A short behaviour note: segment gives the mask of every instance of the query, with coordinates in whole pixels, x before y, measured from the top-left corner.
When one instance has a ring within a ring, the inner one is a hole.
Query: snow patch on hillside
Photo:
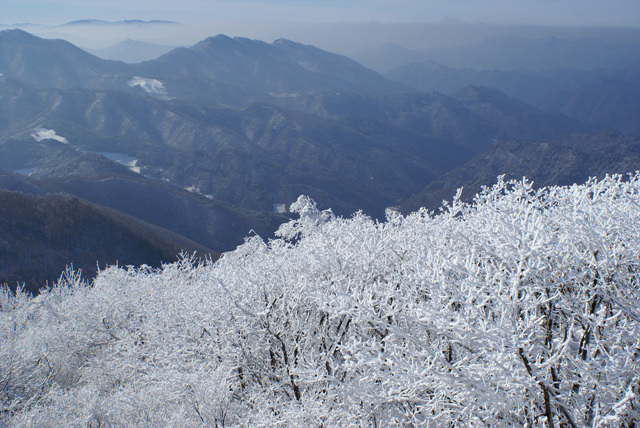
[[[41,142],[41,141],[50,139],[51,140],[55,140],[61,142],[65,144],[69,144],[66,138],[61,136],[57,135],[55,130],[46,129],[42,128],[36,128],[31,135],[37,142]]]
[[[14,170],[13,172],[16,174],[24,176],[30,176],[40,169],[36,167],[34,168],[26,168]]]
[[[288,212],[287,207],[287,205],[283,203],[274,203],[273,205],[274,213],[281,214],[287,213]]]
[[[289,92],[291,93],[284,92],[280,93],[276,92],[269,92],[269,95],[276,97],[285,98],[292,98],[297,97],[302,95],[302,93],[298,92]]]
[[[167,95],[166,89],[161,81],[154,79],[135,76],[127,82],[128,86],[131,87],[139,86],[147,93],[154,95]]]
[[[141,167],[137,166],[138,159],[134,157],[128,156],[126,154],[107,152],[85,152],[88,153],[94,153],[105,157],[120,164],[126,166],[130,170],[136,173],[141,174]]]
[[[319,65],[319,64],[306,60],[299,60],[295,62],[305,69],[309,71],[315,72],[319,72],[321,71]]]
[[[199,186],[196,186],[195,184],[191,184],[193,185],[187,187],[183,187],[184,189],[185,190],[191,193],[193,193],[206,198],[210,200],[215,200],[215,196],[212,194],[206,194],[202,193],[202,191]],[[169,179],[165,181],[169,182]]]

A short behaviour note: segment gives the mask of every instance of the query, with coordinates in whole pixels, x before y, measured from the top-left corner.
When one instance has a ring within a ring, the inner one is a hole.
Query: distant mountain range
[[[162,79],[171,96],[207,98],[212,105],[220,102],[245,104],[250,98],[261,99],[324,91],[346,91],[377,95],[412,91],[409,87],[389,80],[348,58],[287,40],[278,40],[272,44],[243,38],[232,38],[222,35],[211,37],[189,48],[177,48],[155,60],[136,64],[128,64],[100,59],[65,41],[41,39],[21,30],[0,31],[0,69],[6,75],[40,87],[64,89],[76,88],[124,90],[129,79],[137,75],[145,78]],[[235,99],[228,94],[237,94]]]
[[[640,166],[640,136],[625,136],[610,130],[597,135],[584,135],[578,134],[532,143],[526,143],[511,141],[497,144],[459,167],[442,175],[436,180],[430,183],[420,192],[403,203],[400,207],[400,212],[409,213],[423,207],[437,211],[444,199],[450,201],[458,188],[463,188],[462,199],[469,202],[484,186],[493,184],[497,176],[505,174],[505,180],[526,178],[534,182],[535,188],[554,185],[567,185],[583,182],[592,177],[602,177],[607,174],[637,171]]]
[[[26,22],[24,23],[16,23],[9,25],[5,23],[0,23],[0,28],[7,27],[22,29],[32,27],[63,28],[66,27],[93,26],[154,26],[177,25],[181,25],[179,22],[166,20],[129,20],[111,21],[96,19],[80,19],[57,25],[46,25]]]
[[[600,127],[610,127],[627,134],[640,135],[640,69],[637,69],[633,78],[627,79],[623,76],[605,76],[588,82],[572,90],[560,91],[539,103],[540,108],[550,111],[556,111]]]
[[[465,69],[513,71],[522,69],[537,72],[562,68],[591,70],[600,68],[609,69],[622,69],[639,66],[640,60],[640,43],[624,42],[615,42],[590,37],[576,38],[562,38],[551,36],[533,39],[509,36],[486,38],[477,42],[449,48],[437,48],[421,50],[412,50],[390,43],[352,55],[355,60],[364,65],[380,72],[385,73],[395,68],[412,63],[435,61],[448,67]]]
[[[85,49],[90,53],[103,59],[121,61],[127,63],[137,63],[155,59],[162,55],[167,53],[176,47],[127,39],[106,48],[96,49]]]
[[[127,66],[122,63],[103,60],[92,55],[64,40],[49,40],[39,38],[21,30],[5,30],[0,33],[0,71],[5,77],[17,79],[23,83],[41,87],[65,89],[85,87],[90,88],[105,87],[107,81],[127,71]]]
[[[636,62],[636,68],[620,70],[599,69],[591,70],[567,69],[549,70],[544,72],[487,70],[461,69],[450,68],[431,61],[423,63],[414,63],[398,67],[385,74],[388,78],[399,81],[419,90],[426,91],[455,92],[469,85],[482,85],[496,89],[510,96],[547,111],[559,112],[602,128],[610,127],[629,134],[640,134],[640,62]]]
[[[190,48],[178,48],[155,60],[140,64],[135,67],[136,72],[149,77],[172,76],[209,79],[278,97],[296,95],[302,93],[328,91],[345,91],[376,95],[403,92],[411,90],[404,85],[387,80],[383,76],[364,67],[349,58],[324,51],[317,48],[283,39],[277,40],[271,44],[260,41],[243,38],[231,38],[221,34],[204,40]]]
[[[391,43],[352,56],[365,65],[382,72],[389,78],[421,91],[436,91],[448,94],[458,91],[469,85],[487,86],[546,111],[558,112],[602,128],[610,127],[627,134],[640,134],[640,43],[631,41],[617,42],[593,38],[562,38],[552,37],[530,39],[511,37],[496,37],[448,49],[410,50]]]
[[[563,85],[576,96],[574,103],[562,103],[570,98],[542,97],[537,103],[550,102],[549,112],[485,86],[466,85],[448,93],[413,90],[414,83],[394,81],[343,56],[284,39],[270,43],[220,35],[206,39],[189,48],[176,48],[152,60],[131,64],[98,58],[62,40],[44,40],[20,30],[0,31],[0,170],[5,170],[0,188],[46,197],[61,192],[72,195],[84,204],[95,204],[170,232],[216,253],[235,248],[250,231],[269,236],[288,215],[286,207],[301,194],[307,194],[321,205],[345,216],[359,209],[380,219],[388,206],[415,206],[438,192],[427,187],[447,178],[446,191],[468,178],[454,172],[477,159],[495,169],[478,169],[477,181],[494,180],[496,174],[525,170],[538,153],[540,141],[555,141],[569,134],[599,134],[614,154],[631,145],[621,137],[602,133],[602,126],[615,118],[623,127],[634,121],[633,113],[600,119],[589,106],[577,120],[572,106],[586,104],[577,91],[592,82],[590,73],[580,84]],[[508,76],[514,89],[529,83],[545,87],[539,75],[517,72],[490,77],[486,72],[477,84]],[[584,171],[605,171],[634,166],[605,157],[608,166],[598,169],[585,166]],[[563,164],[545,161],[540,164],[552,183]],[[616,99],[634,99],[628,88],[603,105],[616,106]],[[497,161],[506,150],[523,164]],[[86,257],[98,260],[107,257],[88,247]],[[466,70],[455,77],[459,81],[479,76]],[[604,85],[599,89],[603,99],[616,93]]]
[[[67,26],[90,25],[159,25],[179,25],[180,23],[174,21],[160,20],[129,20],[113,21],[109,21],[94,19],[83,19],[81,20],[76,20],[60,25],[61,27]]]

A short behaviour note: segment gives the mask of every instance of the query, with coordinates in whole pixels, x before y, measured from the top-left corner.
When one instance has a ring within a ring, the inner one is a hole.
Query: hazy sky
[[[241,22],[266,20],[291,22],[376,21],[384,22],[425,21],[436,21],[447,19],[500,23],[570,25],[625,26],[640,26],[640,0],[341,0],[178,0],[0,0],[0,22],[6,24],[29,22],[45,24],[57,24],[73,20],[89,18],[109,20],[136,19],[148,20],[153,19],[187,21],[200,21],[204,20]]]
[[[94,48],[107,46],[125,38],[175,45],[189,45],[208,36],[220,33],[272,41],[276,38],[283,37],[311,44],[341,53],[354,52],[387,42],[393,42],[411,48],[452,45],[466,42],[470,39],[501,34],[486,28],[492,24],[504,25],[519,24],[581,27],[588,26],[640,27],[640,0],[282,0],[0,0],[0,24],[33,23],[42,26],[23,28],[42,37],[64,38],[84,47]],[[168,20],[181,22],[182,26],[153,31],[147,28],[107,29],[56,27],[57,25],[80,19],[97,19],[110,21],[133,20]],[[418,26],[422,23],[438,23],[427,31]],[[472,25],[485,27],[475,29],[473,34],[468,31]],[[461,30],[459,23],[473,23]]]

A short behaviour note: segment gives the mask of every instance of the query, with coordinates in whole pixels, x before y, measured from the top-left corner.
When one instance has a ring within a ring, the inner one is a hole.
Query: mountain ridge
[[[37,195],[0,189],[0,283],[7,283],[13,290],[19,283],[24,285],[26,290],[34,294],[47,283],[53,284],[68,265],[81,270],[88,280],[96,273],[98,264],[104,268],[107,264],[136,265],[148,264],[159,268],[162,262],[174,262],[181,252],[197,252],[203,257],[219,257],[216,253],[194,242],[130,216],[93,204],[73,196],[62,194],[51,194]]]
[[[490,87],[538,108],[550,112],[557,112],[602,128],[614,128],[626,134],[640,134],[640,126],[639,113],[640,109],[640,79],[640,63],[634,68],[615,70],[598,69],[594,70],[563,69],[541,72],[533,72],[525,70],[508,71],[492,70],[457,69],[445,66],[432,61],[425,63],[414,63],[396,68],[385,74],[389,78],[404,82],[420,91],[436,91],[452,94],[469,85],[484,86]]]
[[[96,19],[81,19],[68,22],[59,26],[63,27],[67,26],[88,25],[151,25],[160,24],[167,25],[165,24],[179,25],[180,23],[175,21],[165,20],[141,20],[137,19],[129,20],[111,21]]]
[[[104,60],[97,57],[66,41],[59,39],[43,39],[18,29],[0,31],[0,70],[3,74],[36,86],[65,89],[84,87],[91,88],[99,87],[106,74],[115,75],[125,73],[129,70],[126,64],[119,62]]]
[[[344,90],[348,86],[351,91],[375,94],[401,92],[410,89],[402,84],[389,81],[381,75],[364,67],[345,56],[333,54],[311,46],[283,39],[279,39],[272,43],[240,37],[233,38],[220,34],[205,39],[188,48],[178,48],[154,60],[139,64],[136,69],[141,73],[154,77],[165,75],[189,75],[231,82],[235,85],[240,83],[263,92],[277,94],[282,93],[306,91],[312,88],[314,92],[329,90]],[[332,75],[331,68],[320,65],[328,62],[341,68],[341,75]],[[316,57],[317,62],[311,62],[310,57]]]
[[[446,173],[427,185],[423,190],[402,203],[399,207],[400,212],[407,214],[423,207],[432,210],[437,210],[445,199],[449,202],[458,189],[462,188],[462,201],[469,201],[481,190],[482,186],[491,186],[498,175],[506,175],[506,179],[521,179],[525,177],[537,187],[556,185],[569,185],[586,180],[591,177],[603,178],[605,174],[628,173],[640,170],[640,136],[625,136],[614,130],[608,129],[597,135],[586,135],[576,134],[553,139],[527,143],[511,141],[497,144],[488,150],[479,154],[461,166]]]

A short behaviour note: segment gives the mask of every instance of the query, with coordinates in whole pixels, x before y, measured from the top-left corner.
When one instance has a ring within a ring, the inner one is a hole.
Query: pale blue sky
[[[342,0],[240,0],[60,0],[0,0],[0,23],[7,24],[22,22],[32,22],[40,24],[58,24],[72,20],[88,18],[111,20],[134,19],[151,19],[174,20],[185,22],[202,21],[253,22],[257,21],[304,22],[374,22],[435,21],[446,19],[488,22],[503,24],[538,24],[583,26],[640,26],[640,0]]]
[[[282,37],[313,45],[338,53],[349,54],[391,42],[413,49],[452,46],[491,36],[512,35],[535,37],[562,35],[556,28],[531,27],[514,29],[504,24],[582,27],[640,27],[640,0],[312,0],[4,0],[0,0],[0,24],[32,23],[37,25],[22,28],[41,37],[66,39],[79,46],[87,48],[106,47],[128,38],[169,45],[191,45],[204,38],[219,33],[271,41]],[[177,21],[185,25],[168,27],[150,26],[103,26],[61,27],[57,25],[80,19],[97,19],[109,21],[136,20],[166,20]]]

